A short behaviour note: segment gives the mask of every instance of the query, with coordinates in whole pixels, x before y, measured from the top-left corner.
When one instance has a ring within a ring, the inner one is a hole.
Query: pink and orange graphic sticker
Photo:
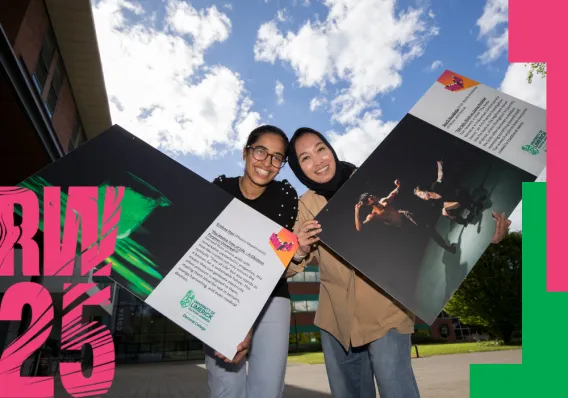
[[[296,251],[298,242],[296,236],[291,232],[284,228],[277,234],[273,233],[269,240],[271,246],[285,267],[287,267],[292,259],[293,256]]]
[[[446,89],[450,91],[455,92],[461,91],[475,86],[479,84],[478,82],[463,76],[457,74],[447,69],[438,79],[437,81],[445,86]]]

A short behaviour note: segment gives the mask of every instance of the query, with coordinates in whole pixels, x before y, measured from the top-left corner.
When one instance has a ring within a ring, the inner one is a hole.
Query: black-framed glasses
[[[247,146],[246,149],[251,149],[254,158],[259,161],[264,161],[269,155],[271,158],[271,163],[274,167],[279,168],[283,168],[286,163],[284,156],[276,154],[269,154],[266,148],[259,146],[255,147],[251,146]]]

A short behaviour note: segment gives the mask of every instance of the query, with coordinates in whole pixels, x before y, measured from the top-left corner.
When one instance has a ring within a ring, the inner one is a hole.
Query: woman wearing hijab
[[[374,378],[378,383],[380,398],[392,398],[396,397],[413,398],[420,396],[411,364],[411,335],[414,330],[414,316],[400,307],[359,276],[352,267],[320,244],[316,249],[313,244],[320,240],[316,237],[322,230],[318,222],[313,219],[333,196],[350,177],[356,169],[351,163],[339,161],[335,152],[323,135],[311,128],[301,128],[296,131],[289,144],[287,152],[289,165],[296,176],[309,190],[300,198],[298,218],[294,230],[298,237],[300,246],[287,272],[287,277],[302,271],[307,264],[315,260],[319,264],[321,281],[318,307],[314,323],[321,329],[322,345],[329,382],[333,396],[340,398],[376,397]],[[505,217],[493,214],[498,224],[493,242],[497,243],[503,239],[510,223]]]
[[[238,354],[231,360],[207,347],[205,362],[208,374],[208,381],[211,398],[248,398],[281,397],[283,393],[288,351],[291,307],[287,280],[283,277],[273,291],[268,301],[245,340],[237,348]],[[220,176],[214,180],[214,184],[283,227],[292,230],[297,214],[297,193],[286,180],[280,181],[274,180],[286,162],[286,147],[289,140],[282,130],[274,126],[266,125],[257,128],[251,132],[243,151],[245,169],[242,176],[228,178],[224,176]],[[248,353],[248,375],[245,357]]]

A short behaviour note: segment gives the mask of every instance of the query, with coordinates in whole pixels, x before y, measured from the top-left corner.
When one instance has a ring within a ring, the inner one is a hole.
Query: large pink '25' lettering
[[[14,398],[23,397],[33,398],[38,397],[47,397],[46,392],[50,392],[52,397],[54,389],[53,377],[20,377],[20,368],[25,360],[47,340],[52,328],[51,323],[54,317],[53,305],[50,293],[41,285],[31,282],[21,282],[10,287],[6,292],[0,305],[0,321],[21,321],[22,310],[25,304],[31,305],[32,319],[30,325],[25,332],[11,343],[4,351],[0,359],[0,397],[10,397]]]
[[[110,286],[100,290],[84,301],[77,304],[76,301],[97,285],[93,283],[81,283],[75,285],[65,284],[66,291],[63,297],[63,308],[69,311],[63,316],[61,349],[68,351],[80,351],[86,343],[91,346],[93,353],[93,369],[90,377],[84,377],[81,362],[60,363],[60,372],[62,384],[72,397],[81,397],[100,396],[106,394],[112,385],[115,369],[115,353],[112,335],[105,325],[97,325],[97,322],[83,323],[83,307],[106,305],[110,304]],[[9,287],[0,304],[0,321],[20,321],[24,305],[29,304],[32,310],[32,322],[23,335],[15,339],[4,351],[0,359],[0,398],[23,398],[54,397],[54,377],[24,377],[20,375],[22,363],[47,340],[51,332],[54,312],[51,296],[43,286],[32,282],[22,282]]]
[[[87,324],[82,324],[83,306],[87,305],[96,306],[110,304],[110,286],[108,286],[72,309],[63,316],[61,350],[73,350],[80,351],[85,344],[90,345],[93,351],[93,358],[92,373],[89,378],[85,377],[82,371],[82,366],[80,362],[60,363],[60,371],[62,383],[68,393],[75,397],[101,396],[107,393],[110,388],[114,378],[115,364],[115,350],[112,335],[105,325],[96,326],[98,322],[91,322]],[[64,294],[63,301],[64,310],[69,307],[77,298],[96,286],[94,283],[84,283],[74,285]],[[64,287],[69,289],[69,283]]]

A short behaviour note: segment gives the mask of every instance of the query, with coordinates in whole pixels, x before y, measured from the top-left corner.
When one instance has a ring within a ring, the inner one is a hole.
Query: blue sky
[[[220,174],[235,176],[242,173],[241,150],[244,140],[252,128],[265,123],[277,125],[290,135],[300,126],[309,126],[327,134],[341,158],[360,164],[420,98],[440,74],[447,68],[545,108],[545,82],[537,80],[530,86],[525,82],[527,70],[523,64],[509,64],[507,60],[507,0],[309,0],[192,0],[93,0],[95,21],[113,120],[208,180]],[[300,193],[306,190],[285,167],[279,178],[288,178]]]

